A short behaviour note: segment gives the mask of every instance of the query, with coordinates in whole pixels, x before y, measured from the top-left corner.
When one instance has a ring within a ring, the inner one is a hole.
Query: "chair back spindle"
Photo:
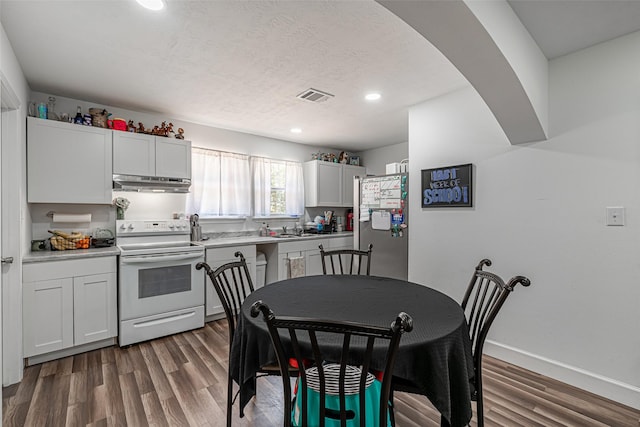
[[[367,250],[344,249],[330,250],[325,250],[322,244],[318,245],[320,250],[323,274],[370,275],[370,264],[373,245],[369,244]],[[330,267],[328,270],[328,263]]]

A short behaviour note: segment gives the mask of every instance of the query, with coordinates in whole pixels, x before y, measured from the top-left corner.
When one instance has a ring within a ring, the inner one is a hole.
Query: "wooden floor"
[[[112,347],[26,368],[23,382],[3,389],[3,426],[168,426],[225,426],[227,348],[226,339],[226,320],[208,323],[204,328],[121,349]],[[485,422],[488,426],[640,426],[640,412],[492,358],[485,358]],[[274,427],[282,424],[281,385],[279,376],[258,379],[258,394],[246,408],[245,417],[240,419],[234,406],[234,426]],[[439,425],[439,415],[424,396],[395,393],[397,427],[426,427]]]

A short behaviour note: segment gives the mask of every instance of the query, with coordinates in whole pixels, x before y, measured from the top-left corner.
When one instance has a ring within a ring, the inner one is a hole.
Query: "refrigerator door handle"
[[[353,230],[354,236],[353,241],[354,249],[359,250],[360,248],[360,199],[361,177],[354,177],[353,184],[353,195],[354,199],[353,204]]]

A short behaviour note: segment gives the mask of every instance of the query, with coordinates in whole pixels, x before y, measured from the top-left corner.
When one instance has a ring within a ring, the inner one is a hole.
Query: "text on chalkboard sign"
[[[447,207],[472,207],[472,164],[459,165],[422,170],[422,208]]]

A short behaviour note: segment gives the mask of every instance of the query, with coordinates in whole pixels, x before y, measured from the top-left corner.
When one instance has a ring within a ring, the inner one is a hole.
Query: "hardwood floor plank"
[[[145,394],[154,390],[154,386],[150,376],[149,370],[141,351],[141,346],[134,346],[130,348],[129,356],[135,370],[133,371],[140,394]]]
[[[53,390],[54,375],[47,375],[39,378],[33,393],[33,399],[25,420],[25,425],[32,426],[46,426],[48,415],[50,411],[50,401],[49,399]]]
[[[65,369],[62,369],[60,373],[54,377],[54,381],[52,387],[52,395],[49,397],[51,405],[47,422],[47,425],[59,426],[65,424],[67,412],[71,378],[71,374],[65,374]],[[63,367],[63,363],[61,362],[58,367]]]
[[[172,396],[173,397],[160,401],[165,417],[170,426],[183,427],[189,426],[189,422],[183,410],[176,397]]]
[[[155,391],[152,391],[141,395],[141,399],[149,426],[154,427],[169,427],[169,424],[163,412],[162,406]]]
[[[85,374],[81,372],[72,372],[70,375],[70,387],[68,399],[68,403],[70,406],[73,405],[86,402],[87,398],[86,379],[87,379]]]
[[[32,401],[37,382],[39,379],[39,373],[42,365],[41,364],[30,367],[24,371],[22,381],[20,382],[18,390],[15,393],[12,400],[13,404],[19,404]]]
[[[124,410],[126,417],[127,424],[133,426],[148,426],[147,418],[139,391],[137,385],[134,373],[130,372],[119,376],[120,386],[122,393],[122,398],[124,405]]]
[[[31,402],[25,402],[9,405],[3,410],[3,421],[2,425],[5,427],[21,427],[26,425],[25,421],[30,407]]]
[[[178,367],[171,356],[171,355],[165,344],[167,342],[164,340],[153,340],[151,344],[158,360],[166,374],[177,371]]]
[[[223,320],[206,324],[204,328],[123,348],[115,346],[25,368],[23,382],[3,389],[3,427],[39,426],[171,426],[225,426],[226,394],[228,356],[227,323]],[[484,357],[485,422],[488,427],[548,427],[585,426],[640,427],[640,411],[614,402],[496,359]],[[246,405],[244,418],[239,418],[238,404],[233,405],[233,427],[274,427],[282,424],[282,386],[280,376],[258,378],[257,395]],[[440,415],[426,397],[407,393],[395,393],[395,413],[398,427],[427,427],[440,425]],[[469,425],[477,425],[474,417]]]
[[[71,356],[73,361],[72,364],[72,372],[82,372],[86,371],[87,367],[87,353],[82,353],[77,355]]]
[[[53,360],[55,361],[51,361],[43,363],[39,375],[41,377],[43,377],[56,374],[58,370],[58,360]]]
[[[161,339],[165,341],[165,345],[176,366],[180,367],[179,366],[186,363],[188,361],[180,349],[175,340],[173,336],[167,337]]]
[[[106,408],[107,410],[106,400],[107,391],[105,385],[100,385],[96,387],[93,387],[89,393],[89,396],[87,404],[87,408],[89,412],[89,422],[95,423],[96,422],[104,419],[106,420],[107,415]]]
[[[86,420],[88,419],[86,405],[83,401],[79,403],[71,404],[68,408],[65,423],[64,425],[68,427],[77,426],[82,426],[87,424]]]
[[[119,374],[116,363],[102,364],[102,367],[105,390],[105,400],[104,404],[106,408],[106,412],[107,416],[115,417],[125,413],[122,390],[121,389]]]
[[[162,368],[162,366],[156,354],[153,345],[148,344],[141,347],[141,353],[146,364],[148,366],[150,378],[160,401],[166,400],[175,396],[165,372]]]
[[[128,373],[133,372],[134,369],[133,364],[130,359],[129,348],[121,348],[120,351],[115,352],[115,357],[117,369],[119,374],[124,374]]]

